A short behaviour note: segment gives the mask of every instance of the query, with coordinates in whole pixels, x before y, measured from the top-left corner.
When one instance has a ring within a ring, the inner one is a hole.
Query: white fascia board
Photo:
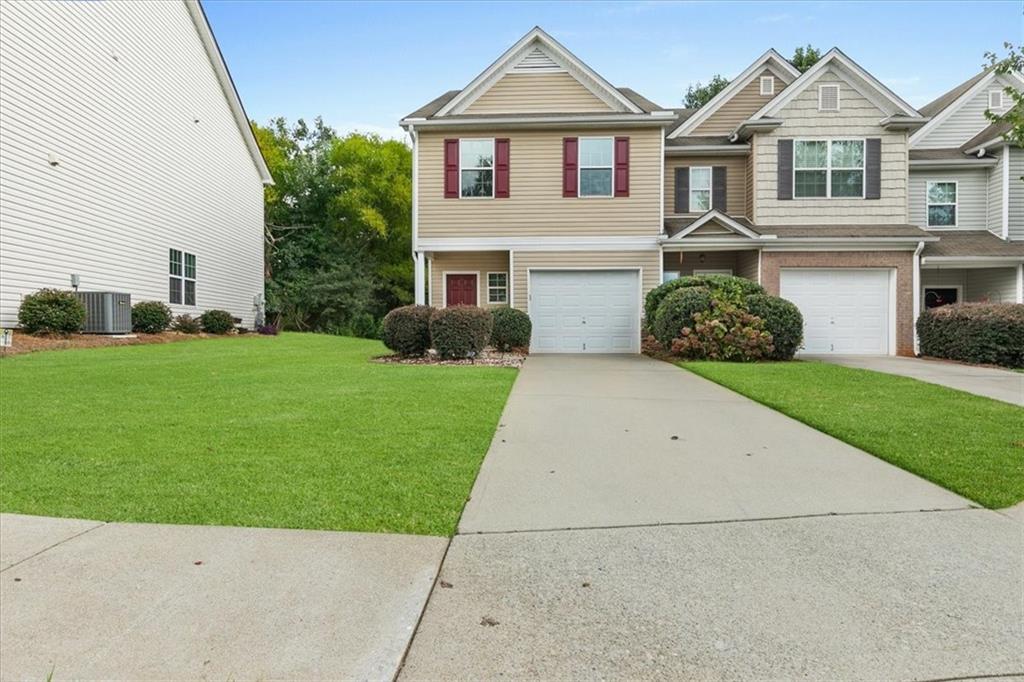
[[[525,251],[575,251],[656,250],[659,246],[659,236],[655,233],[649,237],[513,237],[419,238],[419,245],[421,250],[437,252],[448,251],[502,251],[506,250]]]
[[[769,49],[704,105],[692,116],[682,123],[667,136],[673,138],[685,135],[700,125],[739,91],[745,87],[771,63],[792,76],[795,82],[800,76],[800,72],[774,49]]]
[[[457,95],[437,112],[436,116],[444,116],[463,111],[495,82],[513,67],[517,58],[536,42],[548,49],[557,59],[574,68],[593,83],[580,82],[603,101],[616,103],[626,111],[640,113],[641,109],[592,69],[538,26],[533,28],[472,81]]]
[[[910,160],[909,164],[912,169],[917,168],[926,168],[930,170],[949,168],[951,169],[962,168],[981,168],[992,167],[996,165],[997,160],[990,158],[972,158],[966,157],[963,159],[926,159]]]
[[[717,145],[698,145],[674,147],[665,146],[665,156],[713,155],[711,156],[744,156],[749,155],[751,147],[748,143],[737,143],[739,144]]]
[[[988,268],[1004,266],[1011,267],[1024,262],[1024,256],[958,256],[950,257],[921,257],[922,267],[929,266],[955,266],[959,268]]]
[[[670,241],[678,241],[685,237],[709,222],[715,220],[734,232],[750,239],[760,239],[761,235],[734,220],[727,215],[715,209],[711,209],[681,231],[671,237]]]
[[[602,114],[570,116],[548,116],[542,115],[513,117],[500,115],[481,117],[454,117],[419,120],[414,123],[419,128],[484,128],[499,125],[505,127],[534,127],[538,126],[557,127],[577,127],[583,125],[590,127],[599,127],[610,124],[628,124],[632,126],[664,127],[669,121],[646,114],[624,114]],[[414,122],[404,119],[401,124],[406,125]]]

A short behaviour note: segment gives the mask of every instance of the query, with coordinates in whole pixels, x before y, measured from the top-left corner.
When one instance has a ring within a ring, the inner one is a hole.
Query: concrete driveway
[[[1024,373],[1003,369],[968,365],[943,360],[886,356],[829,355],[802,355],[800,359],[820,361],[903,376],[1018,405],[1024,407]]]
[[[0,518],[0,679],[11,680],[76,679],[337,679],[388,680],[396,673],[432,585],[447,544],[446,538],[335,532],[111,523],[2,514]]]
[[[1024,642],[1021,635],[1022,527],[1009,517],[975,507],[962,498],[673,366],[640,357],[531,357],[521,371],[424,615],[400,675],[401,679],[793,679],[925,679],[1024,673]]]

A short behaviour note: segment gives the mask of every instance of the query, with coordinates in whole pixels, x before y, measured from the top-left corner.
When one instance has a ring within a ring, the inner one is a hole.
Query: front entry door
[[[446,306],[465,305],[477,305],[477,276],[473,274],[446,274]]]

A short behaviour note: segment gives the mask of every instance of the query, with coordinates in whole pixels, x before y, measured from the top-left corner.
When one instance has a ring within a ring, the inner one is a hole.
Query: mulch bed
[[[450,360],[444,360],[440,358],[432,351],[421,357],[405,357],[397,355],[386,355],[373,358],[373,362],[391,364],[428,365],[464,365],[508,367],[519,368],[525,359],[527,353],[518,351],[507,352],[500,352],[489,348],[482,351],[480,355],[472,359]]]
[[[0,348],[0,357],[43,351],[134,345],[168,343],[214,337],[214,335],[201,334],[186,334],[170,331],[157,334],[135,334],[119,337],[89,334],[78,334],[67,337],[51,336],[35,336],[14,331],[12,346],[8,348]]]

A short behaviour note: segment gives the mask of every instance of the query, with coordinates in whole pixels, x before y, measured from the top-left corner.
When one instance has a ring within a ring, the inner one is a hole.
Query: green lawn
[[[309,334],[285,334],[279,337],[247,337],[155,345],[37,353],[0,360],[0,511],[106,520],[374,531],[443,535],[452,534],[517,373],[512,369],[485,367],[384,365],[367,361],[385,349],[375,341]]]
[[[1024,500],[1024,409],[1005,403],[898,376],[816,362],[748,364],[701,362],[679,363],[684,368],[738,392],[891,463],[990,508],[1003,508]]]

